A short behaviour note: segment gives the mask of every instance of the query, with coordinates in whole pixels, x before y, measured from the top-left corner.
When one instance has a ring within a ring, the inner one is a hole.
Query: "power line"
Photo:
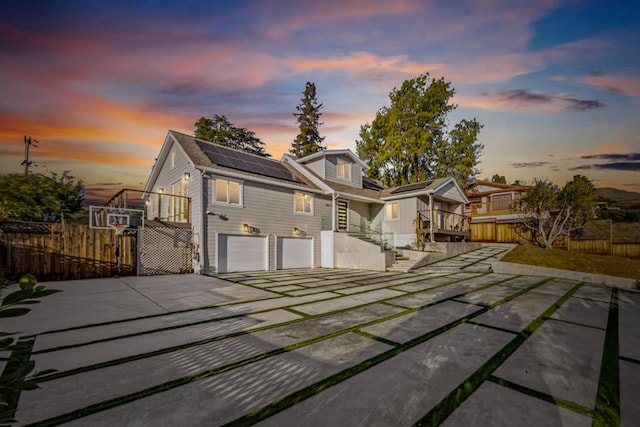
[[[28,174],[28,170],[29,168],[33,163],[33,161],[29,161],[29,152],[30,146],[34,145],[33,146],[34,148],[38,148],[39,147],[35,144],[39,141],[34,140],[33,141],[31,136],[24,136],[25,152],[25,160],[21,163],[25,168],[25,175]]]

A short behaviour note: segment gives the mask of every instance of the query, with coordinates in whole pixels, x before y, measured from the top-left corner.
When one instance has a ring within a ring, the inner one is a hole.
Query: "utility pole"
[[[24,136],[25,152],[25,160],[20,164],[25,166],[25,175],[29,174],[28,173],[29,166],[30,166],[34,163],[31,161],[29,161],[29,149],[32,144],[34,148],[38,148],[36,144],[37,142],[36,140],[32,140],[31,136]]]

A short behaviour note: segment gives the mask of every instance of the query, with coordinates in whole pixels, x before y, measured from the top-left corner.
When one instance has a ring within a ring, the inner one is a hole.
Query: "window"
[[[188,200],[186,196],[187,192],[186,183],[181,180],[175,183],[168,188],[163,199],[163,204],[166,203],[167,214],[166,219],[173,222],[187,222]]]
[[[389,220],[395,220],[399,218],[398,206],[398,202],[394,202],[386,204],[386,219]]]
[[[299,192],[296,192],[294,196],[294,212],[298,214],[304,214],[313,215],[313,196],[311,195]]]
[[[217,178],[215,179],[214,194],[214,199],[216,203],[220,203],[234,205],[241,205],[241,183],[224,179]]]
[[[173,151],[171,153],[171,168],[174,168],[176,165],[176,153],[177,152]]]
[[[512,196],[509,192],[509,194],[497,194],[492,196],[492,210],[507,210],[510,208],[512,201]]]
[[[341,159],[338,159],[337,164],[337,173],[338,177],[343,179],[350,180],[351,180],[351,163],[349,163]]]

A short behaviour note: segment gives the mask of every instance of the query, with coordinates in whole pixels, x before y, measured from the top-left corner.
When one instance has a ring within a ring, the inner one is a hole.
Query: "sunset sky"
[[[640,2],[628,0],[473,0],[289,1],[285,0],[227,1],[3,0],[0,9],[0,173],[22,171],[25,134],[39,141],[31,156],[37,172],[69,170],[86,183],[88,200],[114,195],[121,187],[142,188],[169,129],[192,134],[194,122],[201,116],[226,115],[234,125],[253,130],[276,159],[287,152],[298,130],[293,115],[307,80],[316,83],[319,100],[324,104],[321,131],[328,149],[354,148],[360,126],[372,120],[377,110],[388,104],[388,93],[405,80],[426,72],[453,82],[458,107],[450,122],[476,117],[484,126],[479,139],[483,145],[479,179],[499,173],[510,181],[547,178],[561,185],[576,173],[584,174],[596,184],[640,192]]]

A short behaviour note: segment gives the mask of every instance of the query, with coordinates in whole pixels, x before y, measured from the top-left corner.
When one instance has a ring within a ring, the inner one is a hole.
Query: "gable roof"
[[[515,185],[509,184],[504,184],[488,181],[479,180],[469,185],[465,193],[468,198],[476,198],[485,196],[496,193],[510,192],[511,191],[518,192],[522,192],[527,190],[526,186]],[[491,190],[477,191],[477,187],[481,186],[486,186],[495,188]]]
[[[354,163],[358,163],[364,170],[368,169],[368,165],[361,159],[348,149],[341,149],[339,150],[322,150],[311,154],[296,160],[298,162],[303,164],[321,157],[342,155],[348,157],[353,160]]]
[[[145,191],[150,191],[150,188],[157,178],[162,167],[170,151],[171,147],[176,146],[183,152],[193,167],[207,172],[238,177],[249,180],[262,181],[267,181],[276,185],[287,186],[305,187],[311,190],[318,190],[317,186],[303,174],[286,163],[245,152],[193,137],[173,130],[169,130],[160,154],[145,187]]]
[[[441,178],[437,178],[429,181],[424,181],[416,183],[408,184],[396,187],[386,188],[382,191],[381,198],[387,200],[399,199],[405,197],[412,197],[422,195],[434,194],[438,192],[439,189],[452,182],[459,191],[461,196],[466,200],[464,193],[453,177],[445,177]]]

